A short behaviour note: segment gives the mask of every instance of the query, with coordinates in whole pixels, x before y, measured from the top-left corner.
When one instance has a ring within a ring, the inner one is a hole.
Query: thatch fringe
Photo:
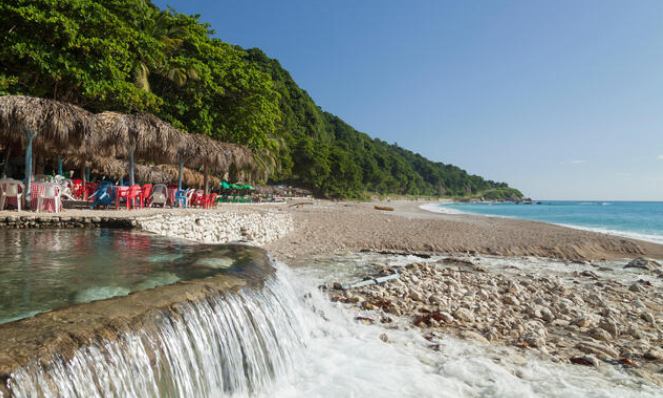
[[[26,131],[35,134],[34,147],[36,152],[46,155],[66,153],[75,157],[74,162],[80,164],[86,163],[94,164],[97,157],[112,159],[116,157],[128,158],[130,152],[134,151],[135,158],[158,163],[178,164],[181,160],[189,167],[201,169],[207,167],[211,172],[223,173],[229,171],[232,164],[238,170],[250,168],[253,158],[250,150],[241,145],[219,142],[206,135],[183,133],[168,123],[151,114],[143,113],[129,115],[116,112],[105,112],[95,115],[75,105],[47,99],[24,96],[1,96],[0,101],[0,142],[3,146],[24,147]]]
[[[34,134],[39,140],[46,141],[56,150],[61,150],[68,147],[79,145],[84,141],[93,139],[96,126],[96,120],[95,115],[75,105],[58,101],[41,98],[25,96],[1,96],[0,101],[0,138],[9,142],[24,142],[26,134]]]
[[[184,167],[182,177],[184,186],[200,188],[204,188],[204,175],[203,173]],[[179,170],[178,166],[166,164],[155,166],[155,167],[169,174],[170,178],[169,182],[174,184],[177,183]],[[220,185],[220,178],[213,176],[209,176],[209,182],[212,186],[217,187]]]

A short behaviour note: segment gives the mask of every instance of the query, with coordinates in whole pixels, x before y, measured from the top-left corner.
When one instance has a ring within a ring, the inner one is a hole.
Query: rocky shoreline
[[[385,282],[351,289],[336,282],[324,287],[332,301],[346,304],[364,312],[356,320],[373,323],[382,323],[390,327],[417,328],[427,340],[431,340],[440,335],[446,334],[487,344],[498,344],[514,346],[524,350],[533,350],[552,361],[592,366],[616,366],[663,387],[663,291],[648,280],[642,279],[630,284],[589,271],[576,272],[571,278],[505,273],[482,266],[471,257],[455,256],[428,262],[411,263],[404,267],[385,267],[367,280],[399,273],[398,277]],[[663,278],[663,268],[654,260],[639,259],[627,265],[651,277]]]

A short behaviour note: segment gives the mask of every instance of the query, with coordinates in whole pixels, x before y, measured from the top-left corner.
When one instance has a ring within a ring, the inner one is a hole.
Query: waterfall
[[[70,360],[66,361],[58,357],[46,366],[34,363],[18,370],[7,382],[10,391],[16,398],[39,397],[85,398],[100,397],[193,397],[248,396],[265,390],[277,379],[288,375],[303,353],[303,326],[296,307],[301,306],[290,284],[277,274],[267,278],[261,290],[247,288],[235,293],[215,294],[202,301],[182,303],[173,311],[163,312],[155,323],[122,335],[115,340],[105,340],[79,348]]]

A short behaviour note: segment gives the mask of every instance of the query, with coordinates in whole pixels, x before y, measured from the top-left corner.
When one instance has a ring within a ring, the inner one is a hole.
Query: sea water
[[[430,211],[451,214],[459,214],[464,213],[524,219],[552,223],[587,230],[659,243],[663,243],[663,202],[590,201],[548,201],[544,200],[530,205],[510,203],[459,203],[426,205],[421,207]]]

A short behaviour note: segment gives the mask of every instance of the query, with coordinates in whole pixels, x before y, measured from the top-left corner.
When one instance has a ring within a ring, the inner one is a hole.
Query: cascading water
[[[260,398],[337,397],[530,397],[585,396],[608,397],[660,397],[662,390],[612,366],[603,366],[597,369],[554,363],[531,353],[504,346],[478,344],[443,336],[431,342],[414,329],[360,324],[354,320],[357,313],[332,303],[314,286],[334,280],[349,280],[364,273],[371,263],[402,262],[408,259],[356,255],[345,258],[336,256],[295,270],[277,264],[277,272],[268,278],[260,290],[246,289],[193,303],[183,303],[154,322],[115,340],[80,348],[70,361],[57,360],[45,368],[36,364],[19,369],[8,382],[13,397],[201,397],[248,396]],[[388,343],[380,338],[388,333]]]
[[[244,289],[237,293],[211,296],[206,300],[180,305],[177,314],[164,314],[158,323],[143,330],[125,334],[116,340],[90,345],[79,349],[71,360],[65,361],[58,357],[46,368],[35,364],[21,368],[7,383],[14,397],[82,397],[198,397],[247,396],[263,390],[275,380],[287,375],[302,352],[301,322],[295,308],[299,305],[291,287],[276,275],[268,278],[261,290]]]

